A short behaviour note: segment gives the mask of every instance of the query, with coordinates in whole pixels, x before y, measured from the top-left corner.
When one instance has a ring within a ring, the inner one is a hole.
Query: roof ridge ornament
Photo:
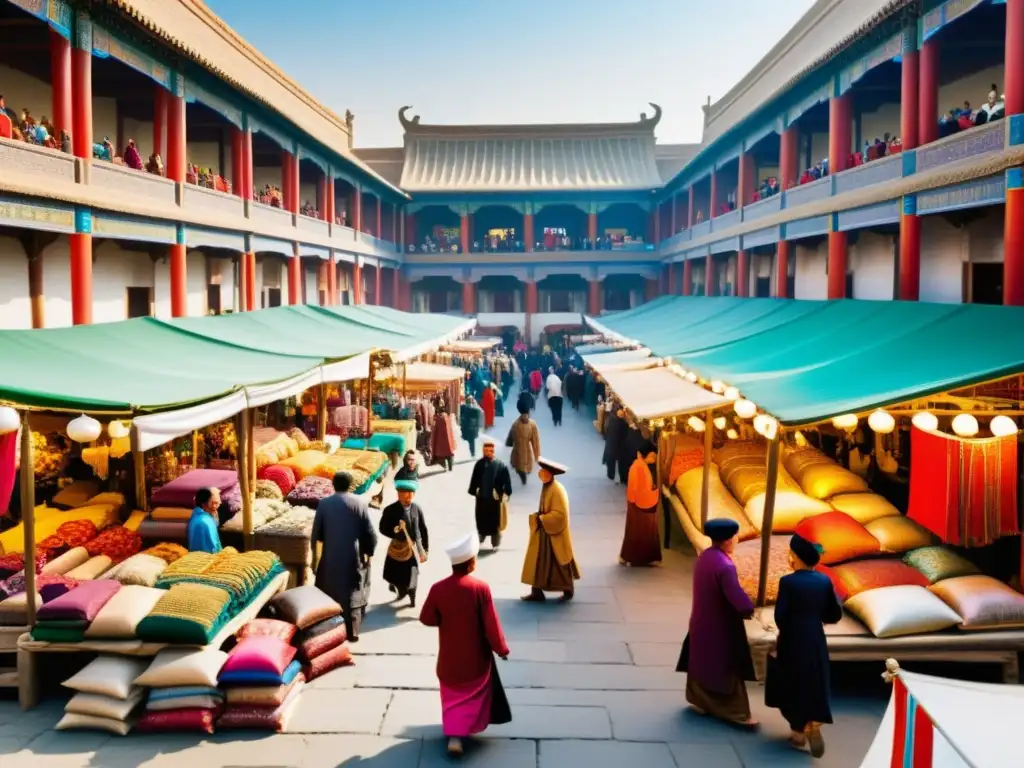
[[[412,127],[420,125],[420,119],[421,119],[419,115],[414,115],[411,120],[406,117],[406,112],[412,108],[411,104],[400,108],[398,115],[400,121],[403,127],[408,130]]]
[[[663,113],[662,109],[657,103],[650,102],[649,104],[654,110],[654,117],[648,118],[646,113],[641,113],[640,120],[640,125],[649,126],[653,129],[659,123]]]

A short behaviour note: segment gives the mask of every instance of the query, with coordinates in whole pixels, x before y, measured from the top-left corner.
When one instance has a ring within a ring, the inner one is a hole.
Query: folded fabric
[[[128,699],[132,692],[135,679],[146,669],[148,659],[123,656],[100,655],[76,674],[62,683],[63,686],[79,692],[90,693],[108,696],[122,700]]]
[[[80,582],[74,579],[58,575],[41,575],[37,576],[36,583],[37,589],[44,603],[50,602],[77,587]]]
[[[241,672],[273,675],[278,676],[282,675],[295,656],[296,649],[277,637],[253,635],[241,639],[229,653],[227,661],[221,671],[221,679],[226,675]]]
[[[51,627],[42,624],[38,624],[32,628],[31,635],[33,640],[42,642],[61,643],[76,643],[84,641],[84,628],[73,628]]]
[[[194,509],[193,507],[186,508],[184,507],[156,507],[150,511],[150,516],[153,520],[164,521],[188,521]]]
[[[69,701],[65,707],[65,712],[122,721],[126,720],[141,702],[144,694],[143,689],[134,689],[126,699],[119,699],[104,695],[87,693],[76,693]]]
[[[112,564],[112,560],[109,556],[100,554],[91,557],[83,564],[67,572],[66,576],[82,581],[89,581],[98,579],[108,571]]]
[[[79,619],[91,622],[102,608],[121,588],[120,582],[111,580],[83,581],[77,588],[40,607],[37,616],[39,620],[60,619]]]
[[[206,694],[160,700],[148,700],[145,710],[151,712],[194,708],[211,709],[218,707],[223,703],[223,696],[214,696]]]
[[[208,696],[224,698],[225,694],[217,687],[201,685],[185,685],[160,688],[148,688],[147,704],[158,701],[165,701],[197,696]]]
[[[272,709],[245,704],[229,705],[218,719],[217,726],[227,729],[238,728],[264,729],[279,732],[284,730],[297,704],[303,685],[299,683],[291,687],[286,699],[276,708]]]
[[[162,506],[167,507],[186,507],[192,509],[195,505],[195,493],[202,488],[215,488],[223,493],[238,485],[237,471],[231,470],[203,469],[194,469],[153,491],[151,495],[151,502],[154,507]]]
[[[347,641],[347,633],[343,622],[341,625],[329,631],[307,640],[300,646],[298,654],[302,661],[308,662],[341,645]]]
[[[304,675],[300,672],[290,683],[274,686],[236,686],[228,688],[225,695],[228,705],[247,704],[252,706],[276,708],[287,698],[292,689],[296,686],[302,685],[305,681]]]
[[[294,644],[300,647],[309,640],[323,634],[331,631],[340,626],[344,627],[344,616],[339,614],[325,619],[297,632],[294,639]]]
[[[141,732],[199,732],[212,734],[214,730],[214,724],[220,712],[220,707],[214,708],[199,708],[177,709],[165,711],[147,711],[138,721],[136,729]]]
[[[266,672],[240,670],[233,672],[221,672],[218,678],[220,686],[261,686],[288,685],[303,670],[300,661],[293,660],[281,674]]]
[[[58,509],[72,509],[83,506],[93,497],[99,493],[99,482],[95,480],[75,480],[57,493],[50,502],[52,506]]]
[[[160,576],[167,566],[167,562],[159,557],[151,554],[139,553],[128,558],[104,574],[105,578],[115,579],[124,585],[135,585],[153,587]]]
[[[72,570],[86,563],[90,558],[88,551],[85,547],[78,546],[68,550],[56,557],[52,559],[42,568],[41,573],[47,575],[65,575]]]
[[[139,639],[152,641],[202,645],[208,645],[227,619],[226,610],[230,603],[230,595],[221,588],[203,584],[182,583],[173,585],[154,607],[150,613],[137,624],[136,634]]]
[[[86,638],[96,638],[122,639],[135,637],[135,631],[140,621],[147,616],[166,593],[155,588],[136,585],[126,585],[121,588],[99,611],[84,633]]]
[[[333,670],[353,663],[353,659],[347,643],[343,643],[313,659],[303,666],[303,673],[308,681],[312,681],[319,677],[324,675]]]
[[[142,547],[142,537],[137,533],[121,526],[112,526],[105,529],[84,545],[92,556],[103,555],[109,557],[112,563],[118,563],[140,551]]]
[[[175,689],[186,686],[216,687],[218,674],[227,658],[227,654],[219,649],[209,649],[197,650],[174,648],[169,648],[160,651],[148,666],[141,670],[134,680],[135,684],[155,688]]]
[[[57,731],[70,730],[97,730],[121,736],[127,735],[131,731],[132,725],[129,721],[75,713],[66,713],[54,727]]]

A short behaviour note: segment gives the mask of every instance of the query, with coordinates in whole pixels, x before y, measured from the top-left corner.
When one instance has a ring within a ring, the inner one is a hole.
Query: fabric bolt
[[[783,458],[784,467],[800,486],[804,493],[814,498],[823,500],[842,494],[868,492],[868,487],[864,479],[844,468],[816,448],[808,446],[788,451]]]
[[[193,508],[195,504],[195,495],[198,490],[208,487],[218,489],[222,495],[239,484],[236,470],[200,469],[193,469],[159,488],[155,489],[151,495],[151,503],[154,507],[159,506]]]
[[[82,583],[75,589],[40,607],[36,617],[41,620],[62,619],[92,621],[101,609],[121,588],[120,583],[112,580],[97,580]]]
[[[120,562],[128,557],[137,553],[142,550],[142,540],[138,533],[127,529],[121,526],[112,526],[99,533],[96,537],[85,544],[87,550],[92,556],[107,555],[114,564]]]
[[[139,639],[158,642],[184,643],[202,645],[208,644],[226,620],[231,600],[230,595],[221,588],[203,584],[179,583],[171,586],[149,614],[137,624],[136,633]]]
[[[166,592],[148,586],[128,585],[122,587],[98,612],[84,633],[86,638],[103,638],[118,639],[133,638],[138,624],[156,605]]]
[[[82,581],[88,581],[97,579],[107,573],[113,563],[109,556],[100,554],[91,557],[83,564],[67,572],[66,576]]]
[[[709,478],[708,509],[708,520],[723,518],[732,519],[740,525],[738,540],[742,542],[758,537],[758,530],[747,516],[743,509],[722,482],[718,466],[712,463]],[[700,529],[701,521],[701,508],[703,477],[703,466],[686,472],[677,479],[675,488],[695,528]]]
[[[39,575],[36,580],[36,587],[44,603],[47,603],[65,594],[78,586],[80,582],[74,579],[60,575]]]
[[[297,649],[278,637],[253,635],[240,639],[229,653],[228,659],[221,671],[221,676],[241,672],[249,672],[281,675],[295,656]]]
[[[89,560],[90,556],[86,548],[78,546],[68,550],[56,557],[48,561],[41,571],[42,575],[63,575],[83,564]]]
[[[238,670],[231,672],[226,672],[222,670],[218,678],[220,686],[227,688],[234,686],[268,686],[289,685],[302,671],[302,665],[298,660],[294,660],[280,673],[252,670]]]
[[[57,626],[49,626],[44,622],[39,622],[32,628],[31,635],[33,640],[41,642],[62,643],[77,643],[84,641],[84,628],[61,627]]]
[[[51,505],[59,509],[74,509],[85,505],[87,501],[99,493],[99,483],[94,480],[76,480],[62,489],[52,498]]]
[[[223,699],[226,695],[217,687],[198,685],[185,685],[160,688],[148,688],[147,703],[178,700],[185,698],[199,696],[209,696]]]
[[[167,732],[195,732],[211,734],[214,732],[214,724],[221,711],[220,706],[211,708],[186,708],[163,711],[147,711],[138,721],[135,727],[140,732],[146,733]]]
[[[182,521],[187,522],[192,515],[193,509],[181,507],[156,507],[150,511],[150,518],[157,521]]]

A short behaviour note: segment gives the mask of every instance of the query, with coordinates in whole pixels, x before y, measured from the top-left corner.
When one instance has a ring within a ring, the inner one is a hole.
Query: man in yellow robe
[[[568,498],[564,486],[554,478],[568,471],[564,466],[541,457],[537,459],[540,467],[538,474],[543,484],[538,512],[529,516],[531,532],[521,579],[524,583],[531,586],[531,592],[521,599],[528,602],[541,602],[545,600],[545,592],[562,592],[561,602],[572,600],[574,593],[574,582],[581,577],[574,558],[570,530],[570,514]]]

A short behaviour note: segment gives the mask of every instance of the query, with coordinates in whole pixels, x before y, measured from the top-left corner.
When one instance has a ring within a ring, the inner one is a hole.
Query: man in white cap
[[[439,651],[436,669],[440,685],[443,733],[448,739],[448,753],[456,757],[463,754],[462,739],[485,730],[488,725],[508,723],[512,719],[509,704],[498,674],[494,653],[506,660],[510,653],[488,584],[472,575],[479,550],[479,541],[476,535],[467,535],[445,549],[452,563],[452,575],[433,585],[422,608],[420,619],[422,624],[439,628]]]
[[[500,546],[501,536],[507,524],[506,503],[512,492],[510,474],[507,465],[495,456],[495,440],[485,434],[482,439],[482,456],[474,466],[468,491],[470,495],[475,497],[475,515],[477,531],[480,543],[490,536],[492,548],[496,549]]]
[[[530,538],[522,573],[522,582],[531,586],[531,593],[521,598],[528,602],[544,602],[546,592],[562,592],[562,602],[571,600],[574,595],[574,582],[580,578],[580,573],[574,558],[570,529],[570,517],[569,504],[565,487],[554,478],[566,472],[567,468],[561,464],[541,457],[537,460],[540,467],[538,474],[543,484],[538,511],[530,516]]]

